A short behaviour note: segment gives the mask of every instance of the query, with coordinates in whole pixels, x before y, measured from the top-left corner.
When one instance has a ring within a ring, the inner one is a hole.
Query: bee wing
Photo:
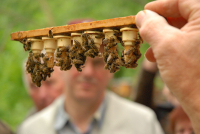
[[[102,43],[103,45],[107,45],[109,43],[109,39],[107,38],[105,39],[104,39]]]
[[[74,40],[74,41],[77,46],[81,46],[80,42],[76,40]]]

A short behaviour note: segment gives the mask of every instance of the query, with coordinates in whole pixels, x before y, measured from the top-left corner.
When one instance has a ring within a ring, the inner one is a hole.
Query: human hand
[[[148,61],[145,57],[144,61],[143,59],[142,68],[147,71],[152,73],[156,73],[158,71],[157,66],[158,65],[154,62],[152,62]]]
[[[180,102],[187,113],[193,115],[189,115],[193,122],[193,124],[196,129],[196,131],[200,132],[200,128],[198,123],[200,122],[200,114],[199,116],[200,109],[199,105],[200,101],[200,89],[199,91],[200,83],[200,36],[200,0],[158,0],[150,3],[145,6],[145,10],[140,12],[136,16],[136,23],[139,29],[140,34],[143,39],[151,46],[147,51],[145,55],[147,59],[154,62],[156,61],[162,78],[167,85],[171,91],[177,98]],[[164,19],[167,18],[168,22]]]

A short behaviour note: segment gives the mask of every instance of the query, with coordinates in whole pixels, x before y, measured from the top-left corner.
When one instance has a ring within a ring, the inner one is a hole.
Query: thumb
[[[156,60],[153,53],[151,46],[150,48],[148,48],[145,54],[145,58],[146,57],[148,61],[152,62],[156,62]]]
[[[139,28],[139,31],[141,36],[153,49],[155,45],[157,45],[165,40],[166,37],[168,37],[167,35],[175,34],[173,33],[176,31],[178,31],[178,29],[169,25],[165,18],[152,11],[148,10],[143,10],[145,11],[141,11],[137,14],[135,19],[137,27]]]

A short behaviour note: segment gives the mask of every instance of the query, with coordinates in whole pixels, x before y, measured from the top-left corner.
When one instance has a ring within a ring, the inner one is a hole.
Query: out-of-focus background
[[[22,121],[26,114],[29,109],[33,105],[27,93],[22,81],[22,64],[26,57],[27,57],[28,53],[23,50],[23,46],[18,42],[10,40],[10,34],[13,32],[30,30],[43,28],[47,27],[56,26],[66,25],[70,20],[84,18],[91,18],[97,20],[101,20],[132,15],[134,15],[141,10],[143,10],[145,4],[152,0],[70,0],[66,1],[60,0],[2,0],[0,6],[0,119],[1,119],[9,124],[14,131],[16,129],[18,124]],[[149,46],[145,43],[141,46],[142,58],[138,61],[139,66],[135,69],[129,69],[121,68],[115,75],[116,80],[113,84],[113,90],[117,90],[114,83],[120,83],[117,81],[125,80],[125,82],[121,85],[125,84],[124,89],[122,96],[127,97],[126,94],[130,94],[128,89],[128,85],[134,87],[137,81],[142,59],[144,58],[144,54],[146,50]],[[158,88],[162,88],[162,83],[159,77],[156,81],[156,85]]]

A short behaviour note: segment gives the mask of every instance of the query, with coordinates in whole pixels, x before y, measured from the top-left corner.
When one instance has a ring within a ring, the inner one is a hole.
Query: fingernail
[[[143,20],[146,15],[146,10],[142,10],[144,11],[141,11],[137,14],[135,19],[136,25],[139,29],[142,25]]]

